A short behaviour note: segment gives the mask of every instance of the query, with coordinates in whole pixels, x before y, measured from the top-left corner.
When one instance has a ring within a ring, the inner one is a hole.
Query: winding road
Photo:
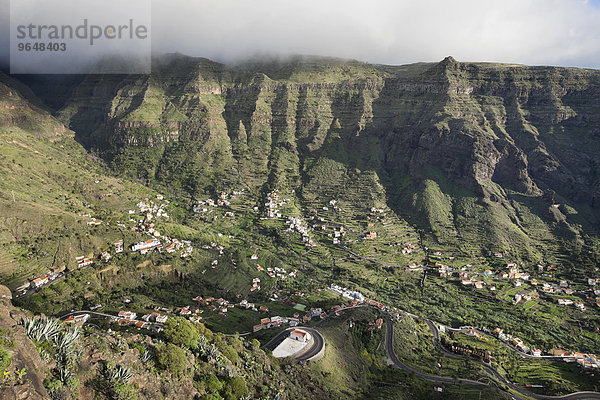
[[[386,330],[385,341],[386,353],[395,366],[405,371],[410,372],[421,378],[432,382],[456,384],[465,384],[479,386],[486,386],[489,384],[486,383],[468,379],[456,378],[444,376],[431,375],[423,373],[401,362],[396,355],[393,345],[393,338],[394,334],[393,319],[389,314],[385,313],[384,315],[386,320]]]
[[[386,335],[385,339],[386,345],[386,351],[390,359],[396,367],[412,373],[421,378],[432,382],[456,384],[464,384],[478,386],[487,386],[487,383],[465,379],[457,379],[449,377],[432,375],[425,374],[401,362],[396,355],[393,345],[393,335],[394,331],[393,324],[393,319],[389,314],[384,312],[384,316],[386,320]],[[482,365],[485,371],[487,372],[496,380],[518,392],[527,398],[543,399],[566,399],[589,400],[600,399],[600,393],[596,392],[577,392],[562,396],[554,396],[542,395],[531,392],[511,382],[490,365],[490,364],[477,360],[472,361]],[[449,357],[461,359],[465,359],[466,356],[451,353],[440,344],[439,330],[431,320],[425,320],[432,333],[435,347]]]

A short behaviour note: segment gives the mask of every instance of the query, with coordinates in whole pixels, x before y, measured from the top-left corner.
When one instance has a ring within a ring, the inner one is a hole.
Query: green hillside
[[[349,302],[331,290],[331,284],[346,287],[387,306],[395,319],[395,349],[401,361],[425,373],[485,381],[483,386],[444,384],[440,398],[504,398],[518,393],[471,359],[453,358],[437,349],[425,318],[450,327],[471,326],[493,330],[498,327],[547,353],[553,348],[593,354],[599,347],[600,320],[593,279],[599,279],[600,201],[598,114],[600,73],[592,70],[460,63],[449,57],[440,63],[388,66],[306,57],[283,60],[255,60],[233,66],[175,54],[154,59],[153,73],[147,76],[17,77],[0,76],[0,282],[13,290],[13,303],[28,313],[60,317],[74,310],[96,310],[111,316],[126,310],[142,315],[158,310],[173,318],[190,307],[195,325],[224,356],[217,362],[188,343],[180,343],[150,329],[118,325],[98,317],[86,332],[84,357],[100,372],[111,357],[136,370],[135,384],[125,387],[133,396],[175,398],[429,398],[437,384],[391,367],[384,328],[373,328],[381,314],[371,308],[359,308],[312,326],[323,332],[328,351],[322,360],[305,363],[277,360],[257,348],[280,332],[277,328],[250,333],[263,317],[291,317],[317,307],[328,310]],[[573,363],[525,360],[499,342],[448,332],[443,339],[492,352],[494,369],[518,386],[542,382],[536,393],[560,395],[583,390],[600,390],[599,378]],[[65,391],[80,398],[103,397],[108,389],[101,376],[83,366],[74,373],[85,384]],[[188,360],[185,373],[170,372],[165,359],[142,360],[142,345]],[[15,290],[52,270],[63,273],[53,282],[35,290]],[[47,358],[46,389],[68,382]],[[146,253],[131,250],[132,244],[159,239],[163,248]],[[36,342],[41,355],[56,356],[49,343]],[[76,257],[88,257],[93,264],[79,268]],[[110,336],[109,328],[124,336],[125,344]],[[122,240],[125,251],[116,253],[114,243]],[[180,389],[168,388],[167,382],[178,382]],[[243,299],[256,307],[240,305]]]

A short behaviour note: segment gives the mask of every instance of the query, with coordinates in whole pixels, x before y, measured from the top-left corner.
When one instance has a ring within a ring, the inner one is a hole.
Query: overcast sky
[[[488,61],[537,65],[556,65],[600,68],[600,0],[293,0],[148,0],[152,5],[152,47],[157,52],[176,52],[228,62],[253,56],[259,53],[272,55],[305,54],[351,58],[374,63],[399,64],[421,61],[438,61],[450,54],[460,61]],[[0,0],[0,20],[3,30],[0,40],[5,60],[8,46],[8,0]]]

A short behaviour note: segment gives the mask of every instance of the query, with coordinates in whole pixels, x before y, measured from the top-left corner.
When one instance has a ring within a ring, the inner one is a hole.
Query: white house
[[[290,338],[297,341],[306,342],[310,341],[311,337],[309,332],[299,329],[293,329],[290,333]]]
[[[118,316],[121,318],[132,320],[135,320],[137,315],[135,312],[125,311],[119,311]]]
[[[151,239],[144,242],[140,242],[133,245],[131,249],[135,252],[136,251],[140,251],[141,254],[145,254],[149,251],[157,247],[161,244],[159,240],[155,239]]]

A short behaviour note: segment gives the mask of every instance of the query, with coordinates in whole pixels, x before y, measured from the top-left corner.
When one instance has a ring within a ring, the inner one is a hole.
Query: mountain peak
[[[440,64],[447,66],[452,65],[458,64],[458,63],[452,56],[448,56],[442,60]]]

